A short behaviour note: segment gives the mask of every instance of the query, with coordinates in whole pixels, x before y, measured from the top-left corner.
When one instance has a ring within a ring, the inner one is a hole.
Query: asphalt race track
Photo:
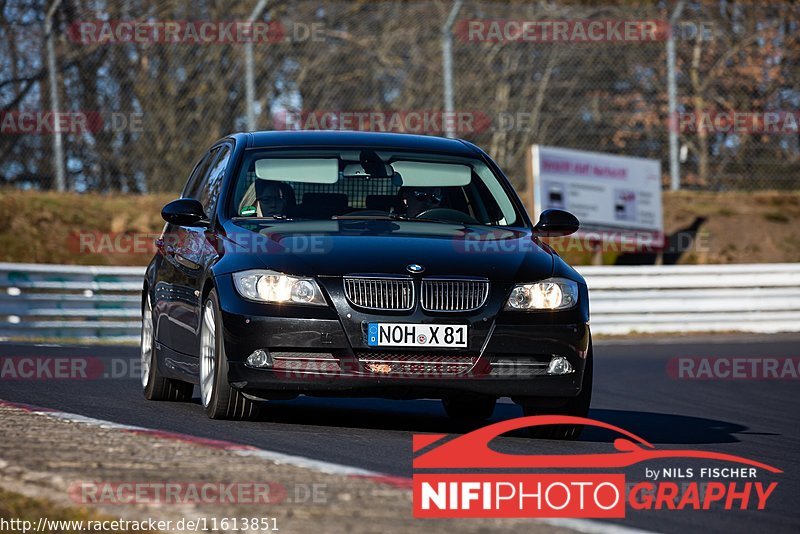
[[[645,339],[597,343],[595,350],[595,386],[591,417],[622,427],[653,443],[659,449],[695,449],[739,455],[775,466],[785,472],[772,478],[779,483],[764,511],[748,510],[628,510],[627,519],[615,521],[626,526],[663,532],[800,532],[800,382],[796,379],[770,380],[678,380],[667,375],[668,360],[675,357],[798,357],[800,336],[753,336],[678,338],[672,344],[663,339]],[[238,442],[266,449],[403,476],[411,476],[411,435],[415,432],[459,432],[445,417],[439,402],[311,398],[271,403],[263,420],[256,422],[231,422],[207,420],[198,400],[184,404],[147,402],[142,396],[137,371],[124,367],[139,358],[137,347],[73,347],[0,344],[0,357],[92,357],[115,362],[117,378],[86,380],[51,380],[3,379],[0,383],[0,399],[46,407],[111,421]],[[570,443],[536,440],[521,436],[503,436],[492,445],[503,452],[535,454],[613,452],[610,437],[595,431],[586,431],[580,442]],[[514,405],[499,403],[493,420],[507,419],[522,415]],[[644,480],[644,464],[624,470],[630,483]],[[694,466],[730,466],[704,460]],[[658,467],[674,465],[671,460],[664,460]]]

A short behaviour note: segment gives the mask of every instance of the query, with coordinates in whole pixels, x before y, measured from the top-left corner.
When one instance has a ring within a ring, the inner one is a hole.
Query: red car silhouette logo
[[[495,423],[455,438],[416,456],[413,461],[413,469],[530,468],[622,468],[646,461],[670,458],[685,458],[724,461],[742,464],[766,470],[773,473],[782,473],[782,470],[766,464],[735,455],[699,450],[658,450],[652,444],[630,432],[610,424],[586,418],[568,416],[551,415],[524,417]],[[613,441],[616,452],[583,454],[528,455],[508,454],[492,450],[488,445],[490,441],[503,434],[528,427],[558,424],[581,425],[597,427],[613,431],[623,435]],[[413,439],[413,449],[415,453],[445,438],[447,434],[414,434]]]

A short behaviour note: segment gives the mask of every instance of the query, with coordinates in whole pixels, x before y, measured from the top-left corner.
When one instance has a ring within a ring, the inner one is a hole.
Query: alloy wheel
[[[210,404],[214,387],[216,362],[216,325],[214,308],[210,300],[204,305],[203,319],[201,330],[201,343],[200,352],[201,356],[200,367],[200,384],[202,404],[205,408]]]
[[[143,388],[147,388],[150,378],[150,370],[153,360],[153,321],[149,295],[146,298],[142,319],[142,329],[140,353],[141,361],[141,382]]]

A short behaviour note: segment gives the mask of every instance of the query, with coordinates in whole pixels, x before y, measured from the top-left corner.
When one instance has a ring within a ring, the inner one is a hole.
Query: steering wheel
[[[447,208],[431,208],[419,213],[415,218],[425,219],[425,218],[442,220],[468,224],[481,224],[478,220],[467,214],[458,210]]]

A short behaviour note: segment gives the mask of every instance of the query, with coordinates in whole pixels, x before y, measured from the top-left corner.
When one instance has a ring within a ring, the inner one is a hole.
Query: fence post
[[[255,106],[255,86],[254,63],[254,53],[252,39],[249,39],[245,44],[244,52],[245,54],[245,72],[246,94],[246,113],[247,131],[256,131],[256,122],[254,104]],[[260,0],[255,7],[246,21],[251,24],[259,17],[266,6],[268,0]]]
[[[451,118],[454,111],[452,49],[452,34],[451,32],[455,19],[463,4],[463,0],[456,0],[453,5],[447,19],[441,29],[443,64],[444,96],[444,114],[443,121],[445,124],[445,135],[449,138],[455,138],[454,122]]]
[[[671,190],[676,191],[680,189],[679,149],[677,110],[677,92],[675,67],[676,61],[676,56],[674,35],[673,28],[681,14],[684,4],[684,0],[680,0],[677,4],[670,18],[668,32],[666,48],[667,56],[667,68],[668,98],[669,116],[668,120],[669,130],[669,159]]]
[[[45,31],[47,43],[47,58],[50,102],[51,112],[56,117],[60,111],[60,105],[58,93],[55,48],[53,29],[53,18],[57,9],[61,3],[61,0],[54,0],[47,12],[45,20]],[[63,141],[62,134],[59,128],[54,128],[53,135],[53,169],[55,173],[56,189],[60,192],[64,192],[66,188],[63,149]],[[57,117],[53,120],[57,122]]]

